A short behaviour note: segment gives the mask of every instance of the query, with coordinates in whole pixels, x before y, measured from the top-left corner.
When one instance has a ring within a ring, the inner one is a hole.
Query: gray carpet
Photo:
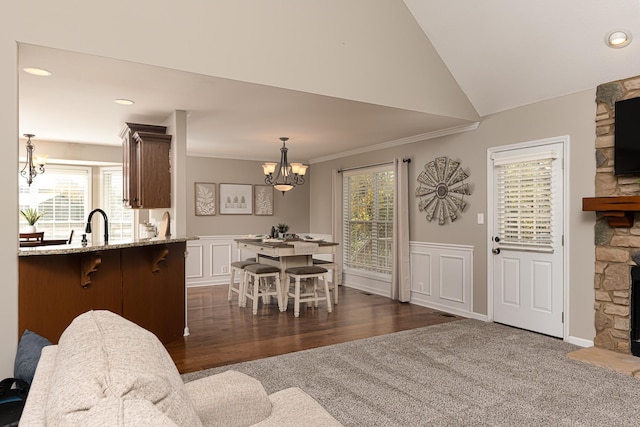
[[[509,426],[536,425],[571,426],[625,426],[640,425],[640,380],[611,371],[568,359],[566,354],[579,348],[563,341],[501,325],[473,320],[463,320],[253,361],[182,375],[185,382],[232,368],[260,379],[268,393],[296,385],[315,398],[337,419],[346,426],[474,426],[491,425]]]

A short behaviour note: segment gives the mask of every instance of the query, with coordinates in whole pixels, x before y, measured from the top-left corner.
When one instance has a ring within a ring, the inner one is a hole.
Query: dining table
[[[290,267],[307,266],[313,265],[313,255],[328,254],[335,254],[339,243],[322,240],[284,239],[285,240],[249,238],[235,239],[238,249],[253,252],[255,253],[257,262],[276,266],[280,268],[280,275],[281,283],[285,284],[286,276],[285,270]]]

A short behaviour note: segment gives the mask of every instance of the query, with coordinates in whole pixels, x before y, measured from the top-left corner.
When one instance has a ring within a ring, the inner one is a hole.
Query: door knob
[[[500,254],[500,248],[495,248],[497,249],[492,249],[492,253],[498,255],[496,254]]]
[[[500,240],[500,239],[497,235],[494,239],[495,242],[499,242]]]

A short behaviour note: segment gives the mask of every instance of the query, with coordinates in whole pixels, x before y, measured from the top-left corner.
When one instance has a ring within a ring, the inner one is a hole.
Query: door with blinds
[[[564,206],[563,141],[521,148],[496,151],[490,154],[493,167],[492,181],[490,187],[492,197],[493,221],[490,233],[492,253],[489,261],[493,266],[493,321],[557,337],[563,337],[564,280],[563,231]]]

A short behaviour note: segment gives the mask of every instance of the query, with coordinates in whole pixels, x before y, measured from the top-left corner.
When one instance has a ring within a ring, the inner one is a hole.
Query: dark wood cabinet
[[[123,145],[123,202],[125,207],[150,209],[159,208],[171,208],[171,168],[170,157],[172,136],[166,134],[166,127],[161,126],[131,123],[126,123],[120,134]]]
[[[165,344],[183,336],[185,325],[185,260],[186,242],[171,243],[66,254],[19,256],[19,335],[27,328],[56,343],[64,330],[76,316],[89,310],[106,309],[118,314],[151,331]]]
[[[64,330],[76,316],[92,309],[105,309],[117,313],[121,312],[122,290],[120,275],[120,256],[118,251],[107,251],[101,253],[19,257],[19,330],[20,336],[26,328],[33,331],[56,343]],[[84,264],[86,266],[98,259],[101,265],[91,276],[91,283],[88,284],[82,280],[81,273]]]
[[[169,342],[183,335],[184,328],[176,328],[176,323],[184,326],[184,319],[185,289],[184,285],[185,275],[185,258],[186,244],[174,245],[159,245],[148,247],[140,247],[123,250],[122,265],[123,300],[122,313],[124,317],[145,328],[154,332],[162,342]],[[178,314],[182,316],[182,322],[177,318]],[[183,305],[182,309],[178,308],[179,303]],[[182,282],[182,286],[175,285]]]

